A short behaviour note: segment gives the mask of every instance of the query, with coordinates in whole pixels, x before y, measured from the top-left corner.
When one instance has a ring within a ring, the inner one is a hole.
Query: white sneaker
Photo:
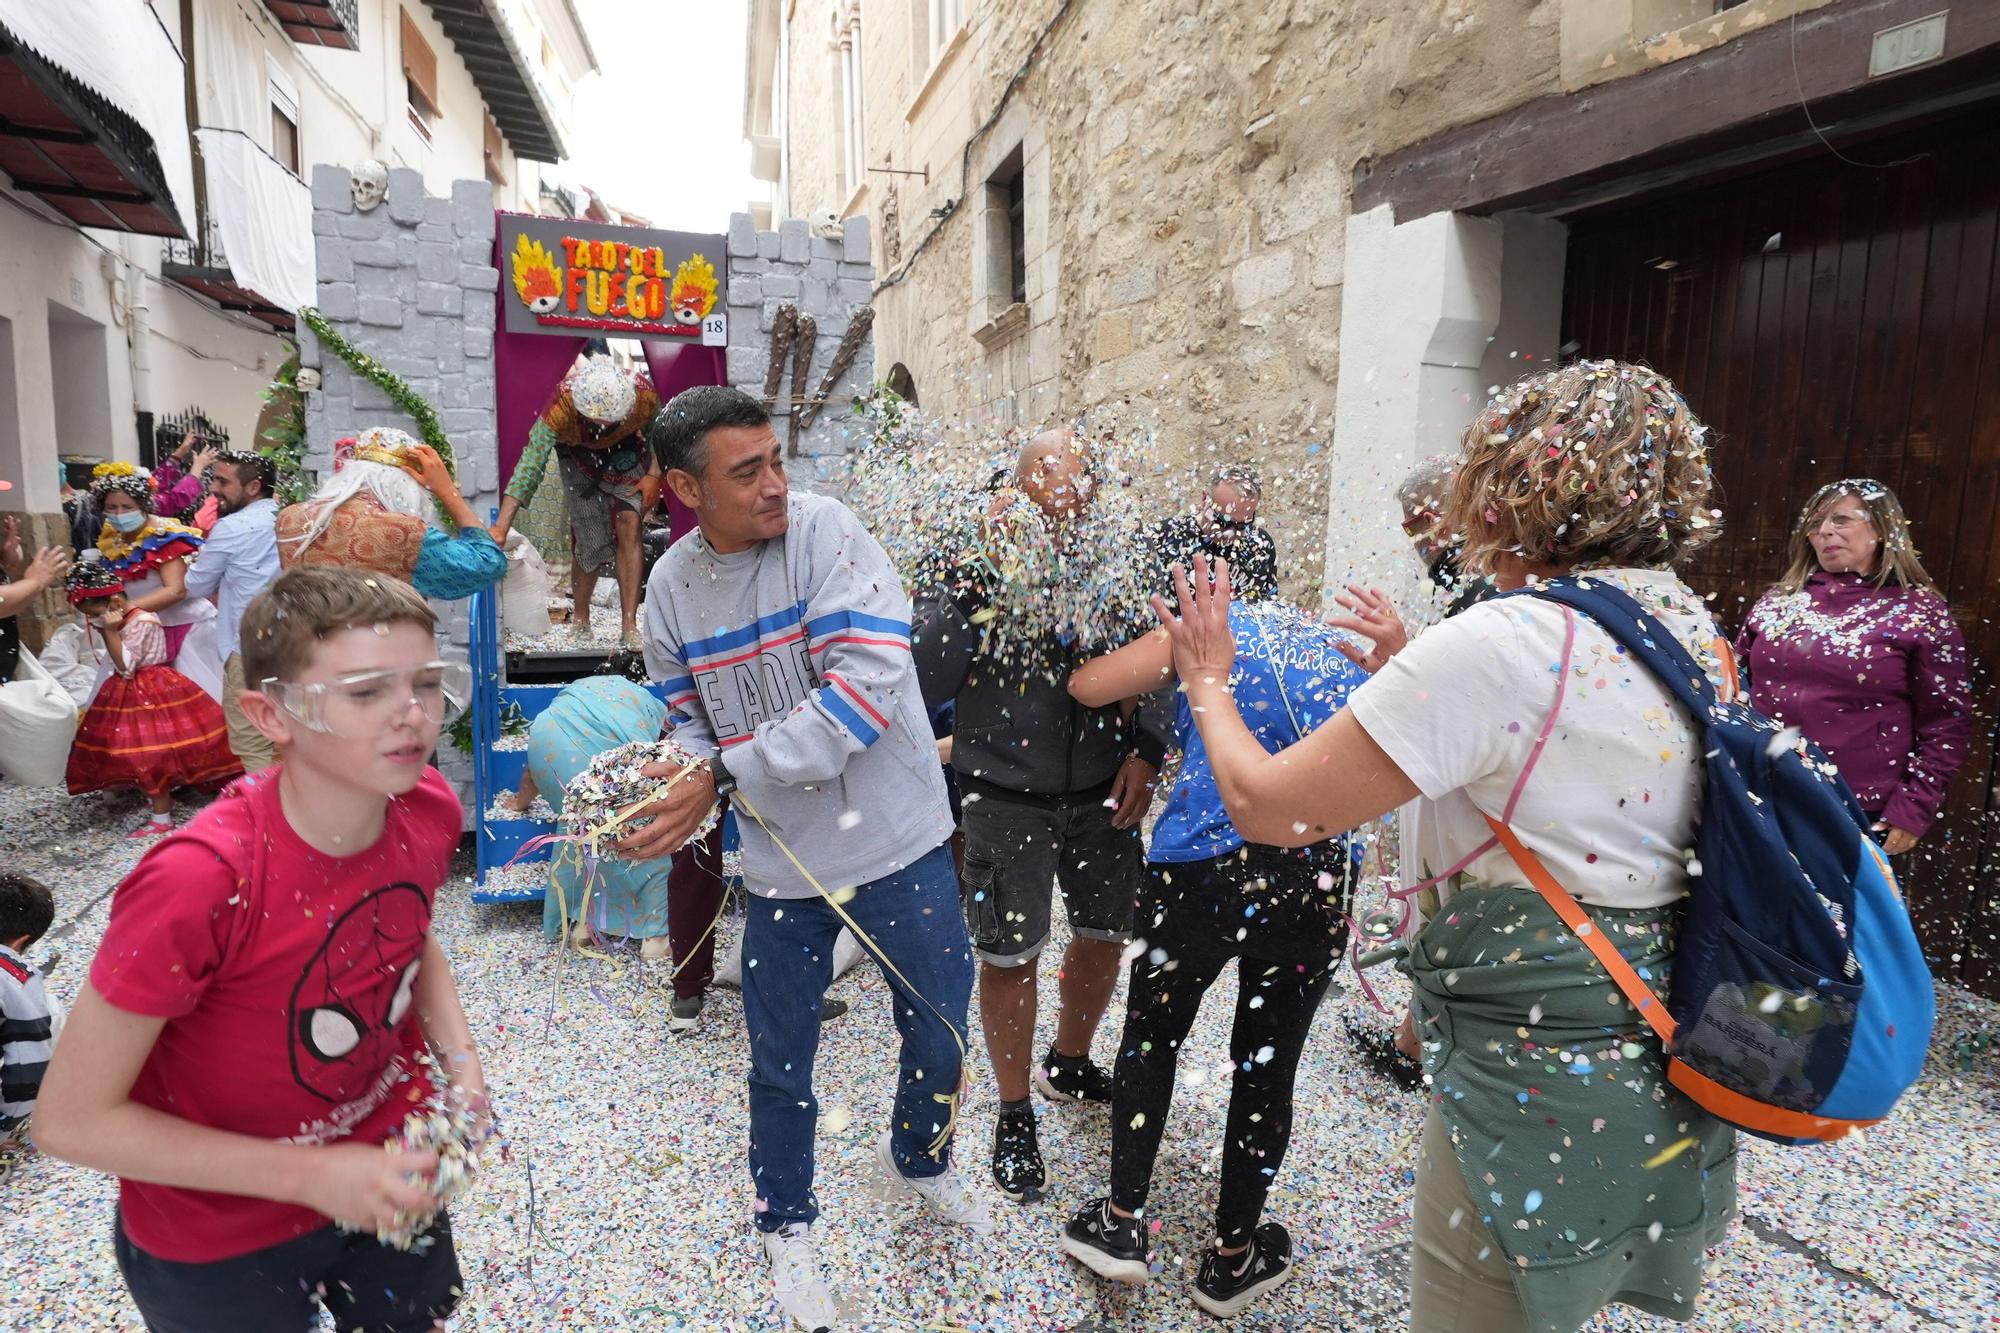
[[[705,996],[697,996],[686,998],[675,997],[670,1003],[669,1032],[675,1035],[685,1035],[693,1033],[700,1028]]]
[[[835,1324],[836,1312],[831,1295],[820,1275],[820,1267],[809,1223],[791,1223],[776,1232],[760,1232],[765,1255],[773,1276],[776,1298],[787,1317],[809,1333],[830,1333]]]
[[[895,1164],[890,1134],[885,1131],[876,1143],[876,1159],[878,1167],[890,1184],[915,1197],[935,1215],[946,1222],[966,1227],[977,1236],[992,1235],[994,1225],[987,1202],[979,1196],[956,1170],[949,1168],[938,1176],[913,1179],[902,1174]]]

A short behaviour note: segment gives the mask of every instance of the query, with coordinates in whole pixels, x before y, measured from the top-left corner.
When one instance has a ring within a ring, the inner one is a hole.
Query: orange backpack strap
[[[1577,938],[1581,940],[1665,1044],[1672,1041],[1677,1024],[1656,995],[1585,912],[1579,903],[1560,885],[1537,856],[1523,844],[1509,826],[1487,814],[1486,821],[1533,886]]]
[[[1713,648],[1720,661],[1723,675],[1723,688],[1717,692],[1723,702],[1735,702],[1739,695],[1739,665],[1731,644],[1726,637],[1718,637],[1713,642]]]

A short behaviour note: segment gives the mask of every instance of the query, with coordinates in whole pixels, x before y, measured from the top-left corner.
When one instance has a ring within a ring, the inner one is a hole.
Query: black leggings
[[[1345,862],[1330,857],[1256,847],[1200,863],[1151,863],[1134,926],[1147,948],[1132,964],[1125,1024],[1114,1071],[1111,1201],[1119,1208],[1134,1213],[1144,1207],[1172,1093],[1179,1050],[1195,1021],[1204,994],[1230,960],[1239,958],[1237,1002],[1230,1046],[1234,1070],[1222,1163],[1216,1230],[1220,1245],[1234,1249],[1248,1242],[1290,1141],[1295,1073],[1308,1033],[1345,941]],[[1343,911],[1337,925],[1307,901],[1329,871],[1338,883],[1331,895]]]

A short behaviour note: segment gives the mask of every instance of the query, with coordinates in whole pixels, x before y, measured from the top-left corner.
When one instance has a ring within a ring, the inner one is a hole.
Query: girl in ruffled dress
[[[172,831],[172,791],[179,786],[214,786],[242,771],[229,745],[226,720],[219,705],[188,677],[168,666],[167,635],[158,615],[131,607],[124,581],[101,561],[78,565],[68,580],[68,598],[90,621],[90,636],[107,658],[109,670],[84,714],[72,745],[66,776],[70,794],[134,787],[149,796],[153,813],[130,837],[151,839]]]

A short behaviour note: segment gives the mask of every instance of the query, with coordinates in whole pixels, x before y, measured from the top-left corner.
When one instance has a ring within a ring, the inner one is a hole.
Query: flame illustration
[[[559,300],[560,290],[559,272],[549,251],[538,241],[533,241],[524,233],[517,238],[517,245],[512,258],[513,282],[522,302],[536,313],[545,313],[554,309]]]
[[[718,286],[714,267],[698,252],[678,266],[671,293],[671,304],[676,318],[683,324],[697,323],[709,313],[716,301]]]

